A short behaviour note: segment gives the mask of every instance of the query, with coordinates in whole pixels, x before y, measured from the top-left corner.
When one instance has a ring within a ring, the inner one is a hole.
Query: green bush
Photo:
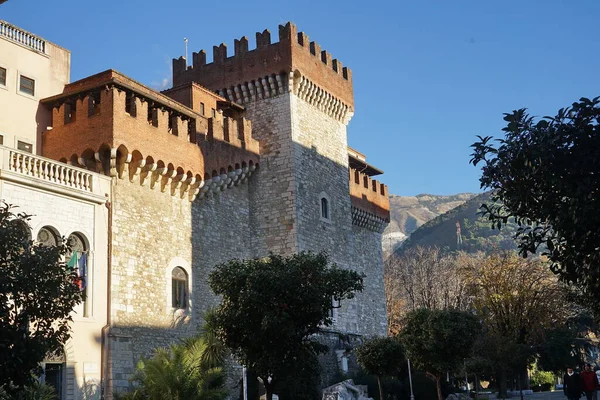
[[[23,390],[19,391],[12,397],[8,394],[4,387],[0,387],[0,400],[55,400],[58,398],[55,390],[52,386],[41,383],[35,381],[30,385],[26,386]]]
[[[547,391],[551,389],[554,383],[555,379],[554,375],[551,372],[535,370],[530,379],[530,383],[531,387],[534,391]]]

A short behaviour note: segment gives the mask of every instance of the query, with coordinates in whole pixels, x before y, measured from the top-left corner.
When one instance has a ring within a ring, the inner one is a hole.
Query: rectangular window
[[[0,85],[2,86],[6,86],[7,72],[6,68],[4,68],[0,67]]]
[[[20,86],[19,88],[20,92],[33,96],[35,95],[35,81],[32,79],[21,75],[20,78]]]
[[[17,144],[17,149],[24,152],[31,153],[33,152],[33,147],[31,143],[24,142],[22,141],[18,141]]]
[[[216,117],[216,111],[215,109],[211,109],[211,117],[214,118]]]
[[[200,113],[201,115],[205,115],[205,107],[204,103],[200,103]]]
[[[1,145],[5,144],[3,142],[4,136],[2,135],[0,135],[0,145]]]

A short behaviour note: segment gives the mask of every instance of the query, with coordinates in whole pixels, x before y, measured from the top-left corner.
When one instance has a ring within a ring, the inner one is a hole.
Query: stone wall
[[[278,96],[247,104],[247,118],[253,121],[253,135],[260,143],[261,165],[255,181],[251,186],[251,204],[253,217],[252,222],[252,229],[256,237],[257,245],[261,255],[266,255],[268,251],[289,255],[298,251],[295,194],[295,176],[293,168],[294,164],[294,148],[291,140],[292,132],[290,94],[286,93]]]
[[[353,262],[349,246],[352,234],[351,207],[349,192],[347,142],[346,126],[293,94],[289,94],[292,100],[292,138],[294,149],[295,202],[298,231],[298,247],[300,251],[307,250],[316,252],[325,251],[330,255],[331,261],[344,268],[360,270]],[[342,301],[341,308],[337,311],[336,328],[348,332],[358,332],[357,305],[355,300]],[[330,216],[327,220],[321,217],[321,196],[328,198]]]
[[[207,280],[209,273],[215,265],[233,258],[251,258],[255,254],[249,219],[248,185],[243,184],[226,191],[220,195],[211,195],[193,202],[126,180],[116,180],[113,203],[112,312],[110,349],[111,353],[111,377],[113,390],[126,389],[139,357],[151,355],[155,348],[168,345],[198,332],[203,323],[203,314],[209,308],[218,305],[218,299],[209,288]],[[184,268],[188,274],[190,285],[189,305],[187,311],[171,309],[171,270],[178,266]]]
[[[349,250],[352,255],[353,264],[358,270],[366,275],[364,282],[364,290],[356,295],[357,310],[358,316],[358,333],[367,336],[387,336],[387,328],[386,299],[384,288],[383,263],[382,248],[381,246],[382,234],[365,228],[354,226],[352,228],[352,238],[349,246]]]

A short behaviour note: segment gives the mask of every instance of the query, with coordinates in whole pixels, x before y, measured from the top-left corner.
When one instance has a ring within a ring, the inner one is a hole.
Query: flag
[[[87,275],[87,258],[86,253],[82,253],[80,258],[78,262],[78,274],[80,278],[80,289],[85,290],[87,282],[86,283]]]
[[[74,252],[71,257],[67,264],[67,266],[74,270],[77,268],[78,259],[77,256],[77,252]]]

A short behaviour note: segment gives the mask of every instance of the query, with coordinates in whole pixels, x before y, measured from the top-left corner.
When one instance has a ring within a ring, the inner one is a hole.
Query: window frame
[[[93,309],[93,302],[94,294],[93,285],[94,281],[93,264],[93,253],[91,250],[91,246],[87,235],[79,231],[72,231],[66,238],[68,246],[72,236],[76,236],[82,244],[83,251],[77,251],[81,253],[78,257],[78,265],[81,258],[81,254],[86,254],[85,273],[84,277],[85,287],[83,290],[86,297],[84,301],[82,301],[81,306],[82,307],[81,318],[86,318],[84,319],[92,318],[94,314]],[[72,253],[68,253],[66,256],[66,263],[70,260]],[[79,264],[77,268],[79,269]]]
[[[35,149],[34,144],[22,138],[16,137],[15,140],[15,149],[22,152],[30,154],[35,154]],[[19,148],[21,144],[25,145],[29,145],[31,147],[31,151],[29,151]]]
[[[19,93],[29,97],[35,98],[36,94],[36,79],[25,75],[21,73],[19,73],[18,78],[18,89]],[[23,90],[23,86],[22,82],[24,78],[25,79],[31,81],[32,85],[32,92],[30,93],[26,91]]]
[[[192,310],[194,305],[193,288],[193,272],[189,262],[182,257],[176,256],[170,260],[170,262],[164,267],[164,296],[164,305],[165,315],[175,318],[183,317],[192,318],[193,316]],[[173,292],[172,271],[177,267],[181,268],[186,273],[187,279],[186,308],[173,308]]]
[[[4,82],[1,82],[0,80],[0,88],[4,89],[8,89],[8,68],[2,64],[0,64],[0,69],[3,70],[4,70]]]

